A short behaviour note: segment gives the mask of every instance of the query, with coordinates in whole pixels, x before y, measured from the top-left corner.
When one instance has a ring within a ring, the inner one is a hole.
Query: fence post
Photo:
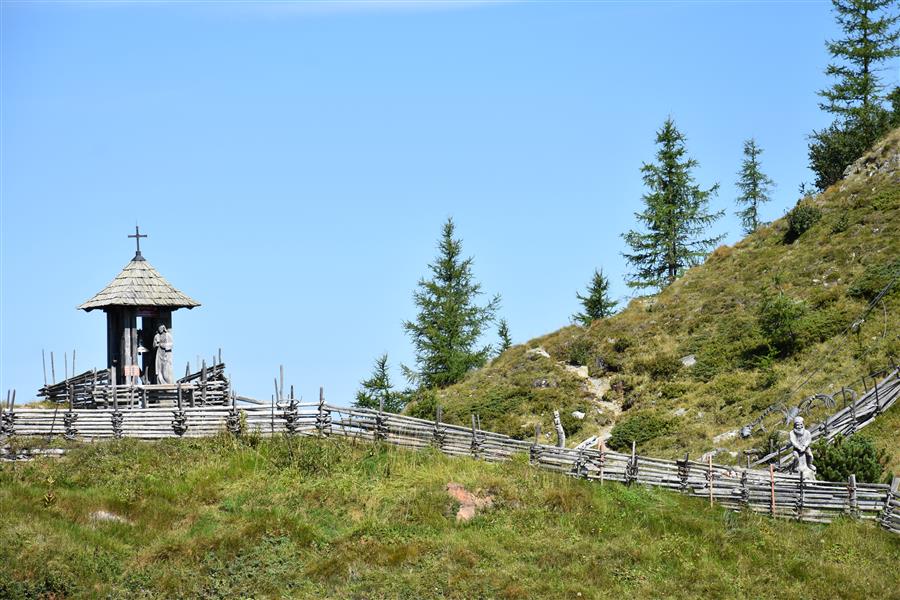
[[[850,515],[854,517],[858,516],[857,486],[855,473],[848,476],[848,510]]]
[[[320,386],[318,411],[316,419],[316,425],[318,436],[320,437],[331,434],[331,418],[330,414],[325,407],[325,402],[324,387]]]
[[[435,422],[432,435],[434,444],[437,449],[442,449],[446,434],[446,428],[441,426],[442,414],[442,408],[439,404],[436,408],[435,418]]]
[[[67,391],[69,410],[63,415],[64,427],[65,427],[64,438],[68,440],[74,440],[77,436],[78,431],[75,427],[75,423],[78,417],[78,416],[74,411],[74,391],[73,384],[70,383],[67,387]]]
[[[471,448],[472,456],[476,458],[480,458],[481,454],[481,442],[478,436],[476,425],[476,416],[473,414],[471,414],[471,427],[472,435]]]
[[[798,521],[802,519],[802,513],[804,505],[805,480],[804,471],[800,470],[800,475],[797,499],[795,503],[795,515]]]
[[[626,467],[625,478],[625,483],[630,484],[636,480],[638,472],[638,459],[636,453],[636,443],[633,439],[632,444],[632,450],[631,457]]]
[[[741,477],[741,501],[744,507],[748,507],[750,503],[750,494],[748,484],[748,473],[747,469],[743,469]]]
[[[893,501],[900,496],[900,477],[894,477],[885,499],[885,506],[880,517],[879,522],[883,528],[896,532],[896,527],[892,525],[893,515]]]
[[[113,395],[113,412],[111,415],[111,425],[114,439],[121,439],[123,436],[123,424],[124,416],[119,409],[117,398]]]
[[[714,479],[713,475],[712,460],[712,455],[708,455],[708,472],[707,474],[709,490],[709,503],[712,507],[714,502],[713,485]]]
[[[207,401],[207,368],[205,358],[202,363],[201,378],[201,405],[206,405]]]
[[[681,461],[676,461],[680,483],[680,491],[683,493],[687,493],[689,488],[689,477],[690,471],[689,458],[689,454],[685,453],[684,459]]]
[[[774,465],[770,463],[769,467],[770,483],[770,512],[772,516],[775,516],[776,510],[775,482],[774,477]]]
[[[177,403],[177,410],[173,412],[173,420],[171,425],[174,433],[179,437],[184,435],[188,428],[186,414],[183,409],[181,398],[178,396]]]
[[[874,392],[876,405],[874,415],[875,417],[881,413],[881,406],[878,387],[878,383],[877,378],[873,378],[874,386]]]
[[[236,393],[232,389],[231,394],[231,407],[226,418],[226,427],[229,432],[235,436],[239,436],[241,432],[240,415],[236,407]]]
[[[600,484],[602,485],[604,481],[605,462],[606,456],[605,447],[605,443],[601,437],[598,441],[599,457],[599,462]]]
[[[383,412],[383,398],[379,398],[379,410],[375,417],[375,426],[373,436],[375,441],[382,441],[387,439],[388,435],[388,431],[386,423],[386,419]]]
[[[0,410],[0,434],[11,436],[15,434],[15,414],[13,408],[15,396],[15,391],[13,390],[11,395],[8,389],[7,398],[7,403],[8,407],[5,413]]]
[[[534,443],[529,450],[529,461],[532,465],[539,464],[543,453],[540,443],[541,426],[540,423],[535,423],[535,438]]]

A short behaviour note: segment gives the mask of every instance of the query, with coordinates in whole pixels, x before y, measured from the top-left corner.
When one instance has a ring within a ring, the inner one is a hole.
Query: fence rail
[[[283,434],[348,437],[383,442],[411,449],[433,447],[448,455],[473,457],[489,461],[501,461],[524,452],[533,464],[552,471],[600,482],[613,481],[629,484],[642,484],[674,490],[737,510],[746,509],[773,516],[813,522],[829,522],[842,515],[878,522],[885,530],[900,534],[900,477],[891,486],[880,484],[857,484],[854,477],[842,483],[803,480],[803,476],[776,472],[771,464],[768,470],[743,469],[706,462],[661,459],[611,451],[601,445],[595,448],[564,448],[514,439],[505,435],[480,429],[473,415],[471,428],[441,422],[440,408],[434,421],[372,410],[329,405],[322,401],[307,405],[292,401],[261,406],[177,406],[173,408],[139,408],[71,409],[61,414],[54,409],[0,409],[0,436],[42,436],[61,435],[69,439],[95,439],[133,437],[143,439],[212,436],[226,431],[236,435],[251,432],[263,435]]]

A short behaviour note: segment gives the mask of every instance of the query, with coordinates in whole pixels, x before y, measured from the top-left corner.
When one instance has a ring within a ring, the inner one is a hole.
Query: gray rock
[[[733,430],[731,431],[725,432],[716,436],[712,440],[714,444],[720,444],[727,441],[731,440],[737,437],[740,432],[737,430]]]
[[[99,510],[91,513],[91,520],[106,522],[114,522],[130,524],[129,520],[121,516],[111,512],[103,510]]]
[[[691,367],[695,365],[697,361],[695,355],[691,354],[683,357],[680,359],[683,366],[687,367]]]
[[[526,355],[533,357],[531,358],[541,357],[550,358],[550,356],[543,347],[536,347],[538,348],[533,348],[526,351]]]

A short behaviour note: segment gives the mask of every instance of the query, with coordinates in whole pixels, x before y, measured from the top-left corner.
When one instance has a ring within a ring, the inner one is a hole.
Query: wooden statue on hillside
[[[812,465],[813,459],[813,455],[810,448],[812,437],[810,432],[805,428],[803,418],[799,416],[794,418],[794,426],[789,435],[791,445],[796,462],[796,470],[808,480],[815,480],[816,467]]]
[[[158,331],[153,340],[153,346],[156,352],[155,358],[156,384],[171,384],[174,382],[172,360],[173,339],[171,333],[167,331],[165,325],[160,325]]]

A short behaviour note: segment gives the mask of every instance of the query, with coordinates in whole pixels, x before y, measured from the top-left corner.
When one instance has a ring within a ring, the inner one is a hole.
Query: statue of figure
[[[172,360],[173,338],[164,325],[160,325],[158,331],[153,340],[153,346],[156,352],[155,357],[156,384],[170,384],[174,382],[172,366]]]
[[[794,426],[789,435],[798,470],[806,479],[815,480],[816,467],[812,465],[813,457],[810,447],[812,439],[811,433],[805,428],[803,418],[799,416],[794,418]]]

